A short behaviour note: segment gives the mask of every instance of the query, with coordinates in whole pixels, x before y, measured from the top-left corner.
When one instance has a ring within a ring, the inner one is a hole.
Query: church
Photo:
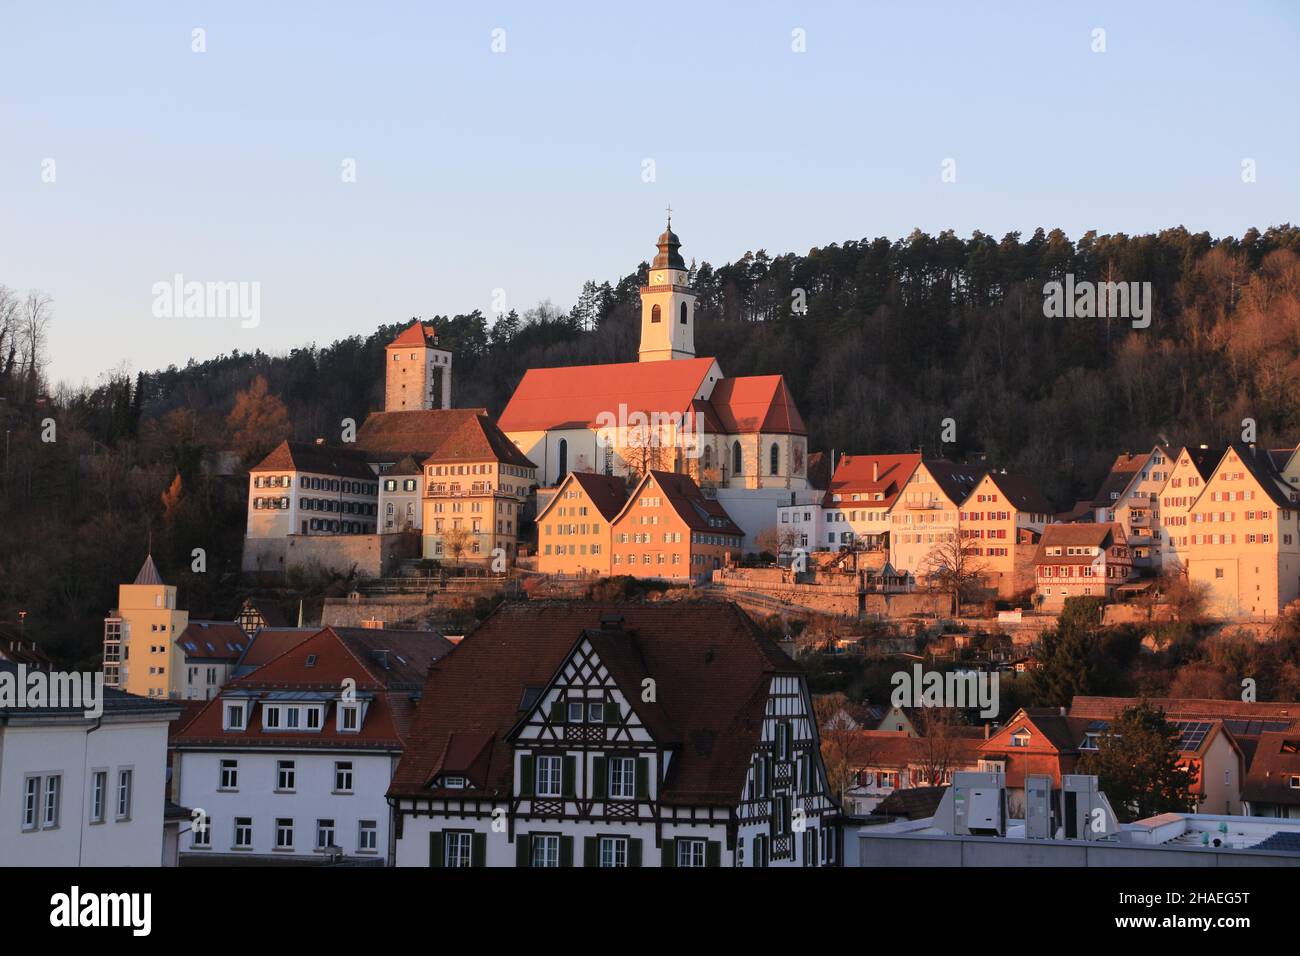
[[[696,303],[687,267],[669,219],[642,289],[640,343],[637,362],[528,370],[498,420],[499,427],[537,467],[540,485],[556,487],[570,471],[639,477],[651,469],[689,474],[709,496],[719,501],[745,532],[745,550],[756,550],[756,536],[774,524],[777,506],[810,502],[815,493],[808,488],[807,430],[782,375],[727,377],[716,359],[695,354]]]

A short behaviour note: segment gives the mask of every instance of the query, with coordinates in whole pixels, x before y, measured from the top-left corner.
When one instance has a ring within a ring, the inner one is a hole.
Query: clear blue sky
[[[496,287],[521,311],[545,298],[567,308],[587,278],[616,279],[650,256],[669,201],[685,257],[721,263],[762,247],[774,254],[850,239],[954,228],[960,235],[1060,226],[1075,238],[1086,230],[1144,232],[1179,224],[1220,235],[1300,219],[1300,125],[1296,107],[1300,6],[1291,2],[1199,3],[909,2],[798,4],[528,3],[0,2],[0,283],[54,296],[51,378],[80,384],[123,362],[138,371],[239,349],[276,351],[373,329],[379,322],[489,308]],[[242,330],[237,320],[154,318],[151,286],[178,273],[195,280],[261,282],[261,326]],[[206,29],[207,53],[191,53],[192,28]],[[1240,162],[1257,161],[1258,182],[1242,184]],[[957,183],[941,183],[941,162],[956,159]],[[357,183],[341,183],[342,161],[356,159]],[[1106,53],[1090,51],[1094,27],[1106,29]],[[793,29],[806,30],[807,53],[791,52]],[[506,53],[491,52],[492,29],[505,29]],[[45,158],[56,160],[56,182],[40,181]],[[643,159],[656,161],[656,182],[642,182]]]

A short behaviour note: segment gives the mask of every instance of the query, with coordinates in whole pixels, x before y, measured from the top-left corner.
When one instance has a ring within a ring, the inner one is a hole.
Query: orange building
[[[626,481],[620,477],[590,473],[570,473],[563,481],[550,501],[536,517],[538,540],[538,571],[554,574],[609,576],[610,572],[611,524],[628,499]]]
[[[688,475],[651,470],[638,484],[613,523],[611,547],[611,574],[677,581],[701,581],[740,554],[744,533],[716,500],[704,496],[699,487]]]

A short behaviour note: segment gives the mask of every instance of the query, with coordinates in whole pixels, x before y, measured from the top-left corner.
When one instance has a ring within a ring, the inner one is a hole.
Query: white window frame
[[[601,836],[598,843],[598,865],[603,868],[628,868],[628,838]]]
[[[707,840],[690,838],[676,840],[674,846],[677,868],[702,868],[707,866]]]
[[[636,757],[628,757],[618,756],[609,758],[607,764],[607,794],[612,799],[636,799]]]
[[[530,838],[530,865],[535,868],[558,868],[560,864],[560,836],[556,834],[531,834]]]
[[[537,797],[553,798],[562,796],[563,786],[563,757],[555,755],[538,755],[535,761],[535,783],[534,792]],[[544,781],[547,786],[543,786]]]

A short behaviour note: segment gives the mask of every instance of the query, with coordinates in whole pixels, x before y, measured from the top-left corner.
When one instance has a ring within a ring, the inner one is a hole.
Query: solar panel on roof
[[[1191,752],[1198,751],[1212,727],[1212,723],[1204,721],[1194,721],[1177,720],[1169,722],[1180,732],[1179,747],[1180,751]]]

